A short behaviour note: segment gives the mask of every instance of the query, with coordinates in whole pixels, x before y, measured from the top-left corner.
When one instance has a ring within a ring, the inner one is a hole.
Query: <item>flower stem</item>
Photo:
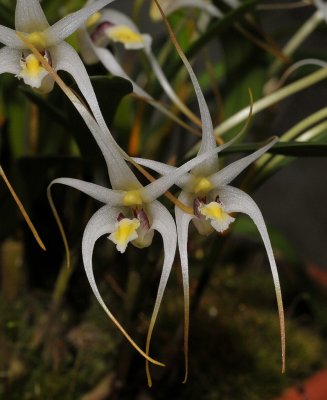
[[[300,28],[295,34],[288,42],[283,49],[282,52],[285,56],[291,56],[295,51],[303,42],[317,27],[323,20],[323,17],[320,11],[316,11]],[[270,68],[269,75],[276,75],[284,64],[277,58]]]
[[[42,250],[46,251],[46,248],[37,231],[35,227],[29,217],[22,203],[15,192],[8,179],[2,167],[0,165],[0,175],[3,179],[11,194],[13,198],[21,212],[25,220],[35,239],[39,245],[42,249]]]
[[[326,78],[327,78],[327,68],[322,68],[317,71],[313,73],[308,76],[288,85],[265,97],[253,103],[253,114],[254,115],[283,99],[288,97],[293,94],[298,92]],[[247,106],[229,118],[213,130],[216,136],[222,135],[243,121],[248,117],[250,106]]]

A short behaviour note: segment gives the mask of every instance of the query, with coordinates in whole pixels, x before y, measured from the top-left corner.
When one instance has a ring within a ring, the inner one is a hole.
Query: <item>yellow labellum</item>
[[[123,205],[127,206],[131,206],[142,205],[143,203],[141,195],[139,190],[131,190],[133,191],[128,191],[124,196],[123,201]]]
[[[212,202],[207,205],[201,206],[199,209],[202,215],[203,215],[211,219],[220,220],[223,218],[225,213],[222,208],[219,204],[215,202]]]
[[[195,184],[193,189],[195,194],[204,193],[206,193],[213,189],[213,186],[211,182],[208,178],[203,177],[201,178],[196,178]]]
[[[35,47],[40,50],[44,50],[46,48],[47,44],[47,42],[45,34],[42,32],[34,32],[30,34],[29,34],[27,38],[28,41]]]
[[[135,218],[133,219],[124,218],[120,221],[116,223],[116,228],[114,232],[110,234],[109,239],[114,242],[117,246],[117,250],[123,253],[125,251],[127,246],[130,241],[137,239],[138,235],[136,231],[139,228],[140,224],[139,220]]]
[[[107,30],[107,34],[109,38],[115,42],[119,42],[125,44],[132,44],[143,43],[144,41],[142,36],[128,27],[123,25],[119,26],[116,26],[111,28]]]
[[[36,57],[32,54],[28,55],[25,62],[24,63],[23,67],[23,71],[27,74],[32,77],[34,77],[38,76],[41,72],[45,71]]]

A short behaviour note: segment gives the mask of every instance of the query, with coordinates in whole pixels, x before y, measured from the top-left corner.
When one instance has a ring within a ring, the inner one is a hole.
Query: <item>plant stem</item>
[[[300,28],[295,34],[287,43],[281,52],[286,56],[291,56],[295,51],[303,42],[318,26],[323,20],[323,17],[320,11],[316,11]],[[277,58],[270,68],[269,75],[272,76],[278,74],[283,65],[283,63]]]
[[[282,88],[271,94],[260,99],[253,104],[253,110],[252,115],[254,115],[274,104],[291,95],[311,86],[316,83],[326,78],[327,78],[327,68],[322,68],[317,71],[301,79]],[[222,135],[243,121],[248,117],[250,106],[247,106],[229,118],[221,124],[219,126],[215,127],[214,132],[216,136]]]

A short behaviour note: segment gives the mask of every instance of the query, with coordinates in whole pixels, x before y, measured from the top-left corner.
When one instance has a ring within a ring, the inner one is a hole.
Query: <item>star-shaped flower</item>
[[[229,185],[243,170],[268,150],[278,139],[274,138],[267,144],[255,152],[231,164],[219,171],[218,166],[218,156],[214,154],[181,178],[175,183],[183,189],[179,196],[179,200],[194,209],[194,215],[187,214],[180,209],[175,208],[176,221],[178,238],[178,246],[180,255],[183,280],[185,304],[185,322],[184,339],[186,372],[184,377],[186,382],[188,371],[188,343],[189,321],[189,284],[187,242],[189,224],[191,219],[200,234],[208,235],[215,230],[220,233],[226,231],[235,218],[231,214],[240,212],[248,215],[255,223],[263,240],[269,261],[275,287],[279,316],[282,347],[282,371],[285,366],[285,330],[284,313],[279,279],[275,259],[266,226],[260,210],[252,198],[242,190]],[[192,68],[176,40],[170,26],[166,23],[173,42],[190,75],[198,100],[202,123],[202,141],[197,157],[207,153],[215,148],[216,144],[211,117],[204,97],[196,77]],[[163,175],[172,173],[176,168],[154,161],[135,158],[136,162]],[[219,147],[218,152],[229,146],[235,139]]]
[[[164,365],[149,357],[150,340],[175,255],[177,240],[177,236],[175,223],[171,215],[163,205],[156,199],[167,191],[177,179],[218,150],[215,149],[191,160],[173,172],[143,187],[120,154],[124,153],[114,141],[107,127],[105,133],[81,102],[74,94],[70,92],[69,97],[91,131],[103,154],[107,164],[112,190],[95,184],[72,178],[59,178],[52,181],[49,187],[49,195],[51,199],[50,189],[53,184],[62,184],[79,190],[104,204],[91,218],[84,231],[82,242],[82,252],[85,271],[94,294],[105,312],[127,339],[147,360],[147,369],[149,361],[160,365]],[[149,327],[146,344],[146,352],[143,352],[124,329],[113,315],[104,302],[96,284],[93,270],[92,257],[96,239],[105,234],[109,234],[108,239],[114,243],[118,251],[124,253],[129,243],[140,248],[151,246],[154,231],[158,231],[162,235],[164,251],[164,262],[155,304]]]
[[[70,35],[93,14],[114,0],[98,0],[87,6],[67,16],[50,26],[38,0],[17,0],[15,14],[15,30],[0,25],[0,42],[5,45],[0,51],[0,73],[11,73],[23,80],[26,84],[39,91],[45,93],[52,90],[54,83],[52,78],[22,40],[17,36],[16,32],[20,33],[32,44],[37,48],[46,60],[56,71],[63,70],[71,74],[89,105],[98,123],[104,128],[105,124],[95,94],[86,70],[75,49],[63,40]]]

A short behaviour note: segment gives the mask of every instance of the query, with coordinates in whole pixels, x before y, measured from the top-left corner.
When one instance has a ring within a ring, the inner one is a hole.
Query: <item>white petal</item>
[[[77,34],[79,46],[79,51],[81,55],[81,57],[86,64],[91,65],[95,64],[99,62],[99,60],[94,51],[91,45],[89,37],[87,32],[85,29],[81,28],[82,29],[78,29]]]
[[[79,28],[90,16],[115,0],[97,0],[91,4],[63,18],[45,31],[45,34],[50,45],[55,45],[62,41],[69,36]]]
[[[187,379],[188,373],[188,350],[189,328],[189,307],[190,303],[189,294],[189,276],[188,253],[187,249],[188,235],[188,229],[190,221],[195,217],[193,215],[187,214],[177,207],[175,207],[175,212],[177,229],[178,241],[178,247],[180,256],[182,275],[184,298],[184,346],[185,368],[185,374],[184,383]],[[185,204],[192,206],[192,202],[189,197],[186,193],[182,192],[178,199]]]
[[[133,90],[135,94],[149,100],[153,98],[148,94],[135,82],[127,75],[111,52],[107,49],[99,47],[92,45],[92,47],[96,55],[107,70],[113,75],[118,76],[130,81],[133,86]]]
[[[105,131],[108,129],[102,114],[93,88],[89,77],[84,65],[75,49],[66,42],[63,42],[54,47],[52,53],[54,53],[54,66],[56,70],[63,70],[71,74],[87,102],[96,120],[102,129]]]
[[[277,268],[270,240],[264,220],[260,210],[252,198],[244,192],[236,188],[229,186],[224,186],[219,192],[219,196],[225,207],[226,212],[239,212],[247,214],[253,221],[256,225],[259,231],[265,246],[270,265],[275,288],[277,301],[280,325],[282,349],[282,356],[283,368],[284,370],[285,356],[285,322],[284,313],[281,290]]]
[[[55,184],[62,184],[76,189],[103,203],[111,204],[109,206],[116,206],[122,204],[123,195],[119,192],[91,183],[76,179],[72,178],[57,178],[50,183],[50,187]]]
[[[155,75],[166,94],[170,99],[184,114],[188,116],[193,113],[189,109],[179,98],[173,89],[171,85],[167,79],[159,64],[157,60],[154,56],[150,48],[150,47],[145,48],[145,52],[148,58],[150,64]]]
[[[104,156],[107,164],[110,181],[113,189],[124,190],[131,190],[141,188],[141,185],[121,155],[123,152],[114,140],[108,128],[105,131],[101,129],[90,113],[80,101],[77,97],[68,96],[77,110],[92,133]]]
[[[202,128],[202,136],[201,145],[198,153],[199,155],[204,153],[215,148],[216,144],[215,136],[214,135],[212,122],[208,107],[201,89],[195,74],[190,64],[182,50],[179,45],[175,47],[188,72],[192,81],[198,102],[201,116]],[[207,175],[211,174],[218,169],[218,157],[214,157],[209,159],[196,169],[195,174]]]
[[[4,47],[0,49],[0,74],[5,73],[10,73],[15,75],[19,74],[21,69],[20,64],[21,52],[18,50],[7,47]]]
[[[17,0],[16,4],[15,17],[15,26],[16,30],[28,33],[31,33],[37,31],[42,31],[48,28],[49,24],[40,4],[39,0]]]
[[[26,46],[18,37],[15,30],[8,28],[4,26],[0,25],[0,43],[1,43],[11,48],[18,49],[26,49]]]
[[[152,220],[151,228],[157,231],[162,235],[164,250],[164,261],[162,271],[154,307],[148,331],[146,346],[146,354],[149,354],[150,343],[153,330],[157,317],[163,296],[170,273],[175,256],[177,242],[176,225],[171,215],[164,206],[163,206],[157,201],[155,201],[148,206]],[[151,379],[149,371],[149,366],[147,361],[146,366],[149,386],[151,386]]]
[[[98,238],[105,234],[111,233],[114,229],[115,224],[118,211],[117,209],[106,206],[104,206],[93,215],[85,229],[82,242],[82,254],[85,271],[92,290],[98,301],[108,316],[131,344],[135,347],[137,351],[145,357],[148,357],[136,344],[117,320],[105,304],[96,284],[93,270],[92,259],[95,243]]]
[[[278,140],[278,138],[273,138],[269,143],[261,148],[255,152],[245,157],[230,164],[217,173],[212,175],[210,178],[211,181],[215,187],[228,184],[234,179],[246,168],[253,162],[256,160],[274,145]]]

